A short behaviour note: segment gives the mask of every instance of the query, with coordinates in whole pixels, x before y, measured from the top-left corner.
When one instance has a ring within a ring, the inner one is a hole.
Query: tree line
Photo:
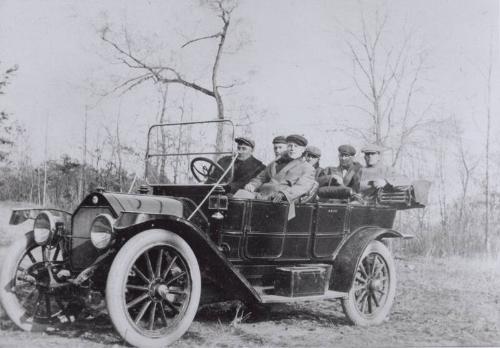
[[[491,45],[488,64],[479,70],[484,79],[484,114],[475,116],[484,119],[484,126],[480,134],[484,149],[481,162],[468,148],[460,116],[442,112],[425,93],[427,80],[434,72],[428,61],[433,51],[420,44],[417,32],[401,30],[400,37],[388,37],[390,16],[377,11],[369,16],[361,12],[357,29],[341,26],[344,36],[344,49],[352,65],[342,69],[351,77],[352,85],[344,89],[350,92],[347,117],[332,116],[332,127],[366,143],[375,143],[388,150],[388,163],[410,177],[422,177],[433,181],[430,204],[426,209],[401,212],[396,222],[396,229],[417,236],[413,241],[401,243],[401,252],[437,256],[495,254],[500,247],[499,238],[500,194],[489,178],[500,174],[500,170],[492,157],[492,116],[491,103],[493,60]],[[0,168],[0,199],[22,201],[38,205],[46,204],[72,210],[86,194],[101,185],[110,191],[127,192],[134,183],[135,188],[141,183],[136,179],[142,175],[125,165],[125,158],[139,159],[138,154],[120,138],[119,118],[114,129],[107,129],[107,141],[90,151],[85,140],[82,158],[78,159],[65,155],[35,165],[24,150],[13,141],[0,138],[0,146],[7,146],[2,158],[7,165]],[[206,55],[210,83],[206,86],[186,76],[181,69],[166,58],[145,54],[152,48],[142,49],[126,26],[115,32],[111,23],[104,23],[98,35],[112,57],[128,71],[116,85],[101,95],[106,98],[133,92],[138,85],[151,83],[159,101],[157,123],[171,122],[174,116],[167,112],[167,106],[178,110],[175,121],[197,120],[188,109],[184,99],[180,102],[170,99],[171,88],[182,88],[211,98],[215,103],[216,119],[227,119],[224,106],[227,91],[238,86],[238,81],[221,82],[227,39],[237,22],[232,17],[237,8],[237,1],[208,0],[200,2],[218,21],[213,31],[193,38],[187,38],[181,47],[172,48],[173,52],[189,49],[202,41],[213,43]],[[176,182],[180,170],[178,162],[167,162],[163,156],[154,160],[155,176],[164,182]],[[168,147],[182,148],[188,145],[180,142],[180,134],[169,134],[161,130],[153,142],[157,152],[164,153]],[[6,70],[0,84],[0,97],[15,69]],[[250,129],[253,123],[248,114],[242,113],[237,121]],[[6,127],[1,134],[22,134],[22,127]],[[212,141],[219,150],[222,145],[221,129]],[[6,125],[9,118],[7,113],[1,112],[0,125]]]

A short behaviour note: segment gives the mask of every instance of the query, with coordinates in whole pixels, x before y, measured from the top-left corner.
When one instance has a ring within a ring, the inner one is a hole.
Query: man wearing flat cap
[[[324,169],[320,167],[319,161],[321,156],[321,151],[318,147],[309,145],[306,148],[304,155],[305,160],[312,165],[315,170],[315,180],[318,180],[318,177],[322,174],[323,170]]]
[[[280,135],[275,137],[272,142],[273,146],[273,149],[275,156],[276,159],[286,152],[287,150],[287,146],[286,137]]]
[[[353,194],[358,192],[360,188],[360,180],[362,167],[360,163],[353,160],[356,153],[355,149],[352,145],[346,144],[338,147],[338,151],[339,165],[336,167],[326,167],[318,178],[319,187],[318,192],[318,196],[321,198],[332,198],[343,199],[348,198]]]
[[[230,193],[235,193],[238,189],[242,189],[249,181],[263,170],[265,166],[261,161],[253,157],[253,151],[256,143],[251,139],[247,137],[239,137],[234,139],[236,141],[238,154],[234,166],[233,176],[229,183]],[[206,183],[215,183],[222,174],[220,170],[216,168],[212,168],[212,170]],[[231,163],[233,158],[232,156],[225,156],[221,158],[217,162],[223,169],[227,169]],[[230,179],[226,176],[224,180],[228,180]]]
[[[256,198],[260,199],[271,200],[274,202],[280,202],[286,200],[291,203],[309,192],[313,187],[315,183],[314,178],[314,168],[307,162],[301,159],[307,145],[307,140],[303,136],[294,134],[286,137],[287,145],[287,152],[269,164],[259,175],[254,178],[245,186],[245,190],[252,192],[258,192]]]
[[[362,170],[360,185],[360,193],[364,196],[368,197],[376,195],[377,190],[392,182],[398,178],[398,180],[403,177],[397,175],[393,167],[388,166],[382,163],[381,156],[382,149],[379,145],[371,144],[362,148],[361,152],[363,152],[366,165]]]

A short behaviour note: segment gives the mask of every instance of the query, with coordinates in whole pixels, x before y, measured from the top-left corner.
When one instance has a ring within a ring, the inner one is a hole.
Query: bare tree
[[[457,148],[457,158],[459,167],[458,170],[461,187],[461,196],[459,201],[458,224],[462,229],[462,234],[467,225],[464,222],[464,210],[467,203],[467,199],[469,194],[469,189],[471,180],[473,176],[474,171],[479,163],[479,160],[471,161],[471,157],[474,158],[466,149],[466,146],[464,145],[462,132],[455,119],[456,138]]]
[[[189,40],[180,47],[185,48],[195,43],[205,40],[217,40],[217,47],[211,71],[211,87],[206,87],[187,78],[173,65],[155,64],[140,56],[133,49],[129,33],[124,29],[124,43],[122,44],[110,38],[109,34],[110,30],[109,26],[105,26],[101,31],[101,39],[110,45],[118,52],[120,61],[133,71],[137,73],[132,77],[119,84],[113,91],[121,90],[126,91],[131,89],[146,81],[153,81],[154,83],[173,84],[179,84],[183,86],[194,90],[214,99],[217,107],[217,118],[221,120],[225,119],[224,109],[224,105],[220,90],[234,85],[221,85],[219,82],[219,71],[226,38],[231,21],[231,15],[235,7],[232,1],[223,0],[207,1],[211,8],[216,11],[217,15],[221,21],[221,27],[219,31],[213,34],[200,37]],[[219,127],[217,132],[216,145],[216,149],[220,150],[223,145],[222,127]]]
[[[4,110],[0,110],[0,145],[2,145],[2,149],[0,149],[0,161],[6,161],[7,157],[10,150],[3,149],[3,146],[11,147],[14,144],[10,136],[11,134],[12,127],[8,124],[9,120],[9,114]],[[5,89],[9,84],[11,79],[15,73],[18,69],[18,65],[15,65],[0,73],[0,96],[6,95]]]
[[[424,49],[415,50],[415,33],[404,34],[399,44],[392,37],[385,45],[386,28],[389,18],[387,14],[382,15],[376,10],[374,26],[370,26],[363,13],[361,13],[361,29],[359,33],[346,28],[346,44],[348,48],[349,55],[352,59],[352,68],[351,75],[355,88],[361,97],[361,102],[349,106],[360,111],[367,119],[367,127],[355,128],[350,125],[345,128],[353,135],[360,137],[366,142],[375,143],[384,147],[393,148],[392,159],[393,167],[419,132],[436,123],[430,116],[433,104],[429,101],[424,108],[417,109],[414,102],[416,94],[422,90],[421,81],[422,73],[427,69],[425,64],[428,54]]]
[[[493,46],[490,38],[489,53],[489,60],[485,76],[486,84],[486,123],[485,160],[485,222],[485,249],[487,253],[491,251],[490,230],[489,232],[490,222],[489,216],[490,204],[490,182],[489,178],[490,172],[490,148],[491,126],[491,81],[493,66]]]

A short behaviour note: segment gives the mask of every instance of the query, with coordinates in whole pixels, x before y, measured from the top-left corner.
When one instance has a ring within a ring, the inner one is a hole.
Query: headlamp
[[[43,211],[38,214],[35,220],[34,225],[34,230],[33,228],[35,242],[40,245],[45,245],[49,243],[53,238],[55,234],[56,230],[56,223],[58,220],[54,215],[47,211]]]
[[[97,249],[101,250],[111,246],[114,241],[114,231],[113,227],[115,220],[113,217],[108,214],[99,214],[94,220],[91,226],[90,231],[90,238],[92,243]]]

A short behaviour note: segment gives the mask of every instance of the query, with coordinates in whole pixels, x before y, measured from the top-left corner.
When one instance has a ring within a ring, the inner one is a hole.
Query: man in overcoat
[[[348,198],[353,194],[359,192],[360,186],[360,180],[362,167],[360,163],[353,160],[356,153],[355,149],[352,145],[346,144],[338,147],[338,151],[339,165],[336,167],[328,167],[323,170],[317,180],[319,184],[318,195],[321,198],[336,198],[341,199]]]
[[[237,144],[237,149],[238,153],[237,158],[234,164],[234,170],[232,180],[229,181],[230,193],[234,193],[238,190],[243,188],[249,181],[263,170],[265,169],[265,165],[259,160],[254,157],[253,154],[255,143],[252,139],[245,137],[239,137],[234,140]],[[218,168],[213,168],[206,183],[215,183],[223,173]],[[217,163],[224,169],[228,168],[233,158],[232,156],[225,156],[220,158]],[[224,180],[229,180],[229,173]]]
[[[287,152],[274,161],[269,164],[259,175],[254,178],[245,186],[245,190],[252,192],[257,192],[256,198],[270,200],[274,202],[280,202],[286,200],[291,203],[309,192],[313,187],[315,183],[314,176],[315,170],[310,164],[302,159],[303,154],[307,145],[307,139],[300,135],[289,135],[286,139],[288,148]]]

